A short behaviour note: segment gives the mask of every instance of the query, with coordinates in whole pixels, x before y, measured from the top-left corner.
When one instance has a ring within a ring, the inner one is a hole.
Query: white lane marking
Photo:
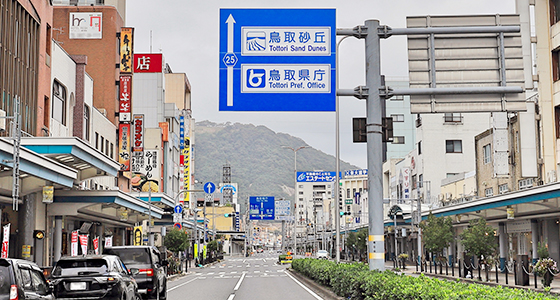
[[[266,263],[266,261],[264,258],[261,260],[264,260],[262,261]]]
[[[234,291],[237,291],[239,288],[246,274],[247,273],[243,273],[239,280],[234,288]]]
[[[309,293],[315,298],[319,300],[324,300],[315,293],[300,282],[292,276],[286,271],[284,273],[290,278],[293,280],[305,290]]]
[[[235,294],[230,294],[230,297],[229,295],[228,300],[233,300],[235,296]]]
[[[169,292],[170,292],[175,289],[184,285],[192,282],[198,279],[199,278],[194,278],[184,283],[182,283],[166,290]]]

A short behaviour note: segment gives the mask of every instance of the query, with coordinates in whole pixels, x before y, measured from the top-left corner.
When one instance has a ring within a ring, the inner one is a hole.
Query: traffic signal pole
[[[379,89],[382,87],[382,82],[380,66],[380,38],[378,34],[379,20],[366,20],[364,26],[358,26],[352,29],[337,29],[337,35],[353,36],[357,38],[365,39],[366,71],[366,86],[362,86],[352,90],[337,90],[337,96],[352,96],[366,100],[367,122],[366,121],[367,136],[368,188],[368,256],[369,270],[385,270],[384,264],[385,256],[383,213],[382,165],[383,161],[382,126],[382,111],[383,107]],[[337,261],[339,259],[337,250]]]

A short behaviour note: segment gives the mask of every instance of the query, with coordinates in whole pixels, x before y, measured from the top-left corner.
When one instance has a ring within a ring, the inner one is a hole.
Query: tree
[[[450,245],[454,238],[453,234],[453,230],[452,219],[449,217],[437,217],[430,213],[426,221],[420,223],[420,227],[422,230],[422,238],[424,242],[424,247],[430,252],[438,254],[443,256],[443,249],[447,248]]]
[[[357,246],[359,254],[361,260],[362,255],[367,253],[368,235],[369,235],[368,230],[368,228],[362,228],[362,229],[358,231],[357,236],[357,241],[358,239]]]
[[[468,253],[475,256],[480,259],[483,257],[487,257],[495,253],[497,249],[497,244],[495,238],[495,230],[491,226],[487,225],[486,220],[482,218],[476,220],[471,220],[468,228],[464,232],[460,234],[461,242],[465,248]]]
[[[166,234],[164,241],[164,245],[171,251],[175,253],[186,250],[189,246],[189,242],[187,233],[185,231],[177,229],[178,228],[174,228]]]

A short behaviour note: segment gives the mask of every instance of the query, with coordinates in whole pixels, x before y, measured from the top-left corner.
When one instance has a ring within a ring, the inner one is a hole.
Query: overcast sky
[[[186,0],[128,0],[127,5],[126,25],[135,28],[134,47],[135,53],[148,53],[150,49],[150,29],[152,33],[152,53],[163,53],[165,60],[175,73],[186,73],[192,86],[192,107],[194,118],[198,121],[207,120],[220,123],[227,122],[263,125],[277,132],[287,133],[300,138],[310,145],[326,153],[335,155],[335,113],[285,112],[281,113],[263,112],[218,112],[219,8],[337,8],[337,28],[350,28],[362,24],[368,19],[378,19],[380,24],[398,28],[406,28],[406,16],[477,14],[515,14],[515,0],[509,0],[389,0],[291,0],[275,1],[239,0],[235,1],[215,0],[202,1]],[[352,144],[351,127],[352,117],[365,117],[365,101],[347,97],[341,97],[340,111],[341,159],[367,169],[366,144]],[[365,72],[364,41],[348,37],[341,45],[339,53],[340,88],[351,88],[365,84]],[[408,76],[406,37],[396,36],[381,41],[381,59],[382,73],[389,79],[402,79]]]

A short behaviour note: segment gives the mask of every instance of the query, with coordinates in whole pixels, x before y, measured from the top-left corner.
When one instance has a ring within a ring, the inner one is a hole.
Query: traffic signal
[[[351,212],[346,212],[340,211],[340,216],[349,215],[351,215]]]
[[[228,218],[229,217],[235,217],[235,214],[233,213],[226,213],[225,212],[224,217]]]
[[[339,188],[339,211],[342,212],[343,210],[343,192],[342,188]]]

